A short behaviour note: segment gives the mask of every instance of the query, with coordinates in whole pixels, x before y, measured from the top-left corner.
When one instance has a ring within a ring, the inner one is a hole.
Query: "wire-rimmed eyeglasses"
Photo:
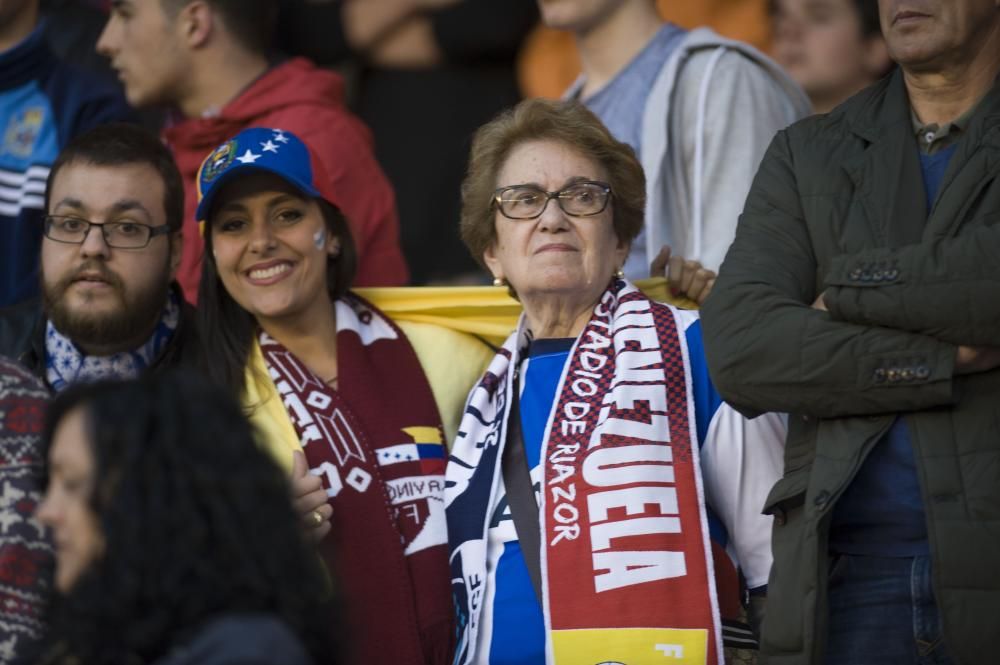
[[[580,181],[569,185],[558,191],[548,192],[533,185],[516,185],[499,188],[494,193],[493,202],[504,216],[517,220],[535,219],[543,214],[550,200],[555,199],[564,213],[573,216],[592,216],[601,213],[607,206],[612,194],[611,185],[598,181]]]

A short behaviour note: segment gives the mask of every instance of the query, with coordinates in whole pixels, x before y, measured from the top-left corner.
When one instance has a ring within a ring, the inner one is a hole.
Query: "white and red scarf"
[[[333,512],[333,533],[321,543],[321,552],[334,575],[334,584],[345,595],[346,622],[352,635],[353,661],[370,665],[446,665],[450,659],[453,637],[451,600],[449,595],[443,493],[445,458],[441,421],[429,384],[405,335],[372,305],[350,293],[336,303],[338,388],[330,387],[281,344],[262,331],[258,340],[266,366],[301,442],[311,472],[322,477]]]
[[[542,589],[548,664],[668,662],[691,665],[722,665],[722,639],[694,419],[690,365],[684,335],[679,332],[674,308],[649,300],[630,283],[616,279],[597,304],[589,321],[570,352],[543,439],[540,508]],[[458,615],[459,637],[456,665],[463,665],[473,659],[485,593],[488,517],[502,485],[501,464],[509,417],[515,374],[531,338],[523,318],[471,394],[448,465],[446,495],[452,584]]]

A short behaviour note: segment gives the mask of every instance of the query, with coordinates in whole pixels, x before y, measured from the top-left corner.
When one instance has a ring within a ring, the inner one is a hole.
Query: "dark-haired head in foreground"
[[[326,585],[316,556],[308,549],[292,506],[287,479],[255,442],[244,415],[231,399],[190,374],[171,373],[133,383],[108,383],[74,387],[57,397],[48,415],[45,438],[49,468],[47,491],[37,517],[52,529],[57,549],[56,599],[53,605],[50,643],[56,645],[52,662],[112,663],[153,662],[199,636],[210,621],[228,619],[240,642],[221,645],[224,650],[272,649],[276,643],[261,644],[260,620],[280,634],[291,651],[268,654],[273,662],[307,662],[286,627],[304,643],[315,662],[328,662],[331,656],[328,640],[329,614],[325,607]]]

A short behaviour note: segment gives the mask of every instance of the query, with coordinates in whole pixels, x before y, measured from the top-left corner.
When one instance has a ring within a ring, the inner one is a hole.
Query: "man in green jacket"
[[[713,379],[724,397],[748,415],[770,410],[790,413],[784,475],[769,495],[765,511],[774,515],[774,556],[762,648],[769,664],[876,665],[939,663],[970,665],[995,662],[994,641],[1000,622],[1000,312],[1000,0],[878,0],[883,32],[899,70],[826,115],[807,119],[778,134],[764,157],[716,286],[703,309],[706,350]]]

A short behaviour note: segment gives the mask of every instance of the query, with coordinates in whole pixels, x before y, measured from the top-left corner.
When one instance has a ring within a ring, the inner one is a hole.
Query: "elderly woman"
[[[336,662],[329,634],[323,572],[295,519],[287,479],[274,462],[254,445],[252,431],[235,401],[197,376],[171,373],[137,382],[79,385],[59,395],[47,415],[45,442],[48,466],[48,484],[36,517],[51,529],[56,547],[55,590],[46,664],[142,663],[152,665],[221,665],[225,663],[303,665]]]
[[[243,400],[266,445],[293,474],[300,513],[316,528],[321,554],[342,585],[355,662],[370,664],[439,665],[449,662],[454,637],[452,604],[449,589],[443,495],[445,452],[439,406],[416,353],[402,329],[349,289],[356,261],[350,230],[325,186],[324,165],[299,138],[280,129],[247,129],[209,154],[199,173],[199,219],[206,220],[204,261],[199,304],[212,376]],[[442,398],[442,410],[459,411],[471,378],[452,405]],[[324,537],[332,514],[333,533]],[[452,375],[461,374],[462,366],[449,368]]]
[[[779,475],[783,425],[777,415],[746,421],[720,400],[709,379],[703,358],[698,315],[652,301],[621,277],[620,269],[643,220],[644,176],[631,148],[615,140],[592,114],[578,103],[529,100],[480,129],[475,138],[463,191],[462,236],[471,251],[523,303],[524,315],[470,396],[448,467],[446,496],[453,586],[458,608],[458,663],[649,662],[669,656],[686,663],[722,663],[724,646],[752,643],[752,634],[723,619],[739,614],[737,565],[751,590],[765,585],[770,567],[769,518],[759,515],[768,490]]]

